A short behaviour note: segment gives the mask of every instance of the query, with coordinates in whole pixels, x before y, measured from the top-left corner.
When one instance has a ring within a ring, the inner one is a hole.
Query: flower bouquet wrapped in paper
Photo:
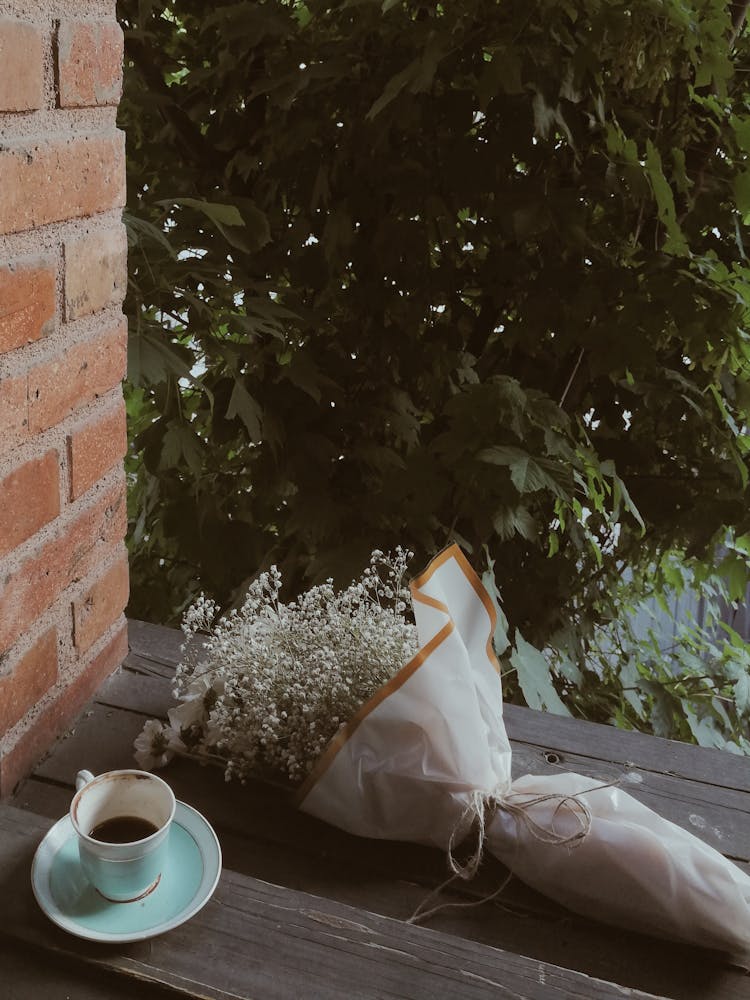
[[[473,829],[479,832],[479,847],[491,852],[525,883],[576,912],[615,925],[691,943],[733,951],[750,948],[750,877],[703,841],[653,812],[619,787],[572,773],[511,778],[511,749],[503,723],[500,672],[492,644],[497,615],[489,596],[457,545],[441,552],[410,586],[419,640],[416,653],[341,725],[296,793],[300,809],[359,836],[419,842],[445,849],[456,872],[466,874],[453,860],[453,850]],[[399,639],[407,649],[414,639],[406,632]]]
[[[442,552],[411,586],[420,643],[419,653],[348,721],[326,750],[298,794],[301,809],[360,836],[416,841],[450,850],[479,818],[485,830],[485,847],[530,886],[579,913],[618,925],[697,944],[733,950],[750,946],[750,877],[711,847],[652,811],[620,788],[568,773],[511,779],[511,751],[503,721],[499,667],[492,648],[496,612],[485,590],[460,550],[454,546]]]

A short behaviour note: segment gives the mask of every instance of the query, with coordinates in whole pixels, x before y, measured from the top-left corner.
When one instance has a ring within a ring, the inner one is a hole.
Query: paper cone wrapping
[[[421,651],[338,732],[298,794],[301,809],[352,833],[368,837],[412,841],[447,849],[470,831],[472,806],[478,795],[488,801],[486,847],[527,884],[578,913],[619,926],[705,946],[734,950],[750,948],[750,877],[707,844],[663,818],[619,788],[580,775],[524,776],[511,783],[511,751],[503,720],[499,666],[491,648],[496,616],[491,600],[457,545],[443,551],[411,586]],[[581,829],[581,812],[562,800],[570,795],[585,803],[591,820],[584,837],[566,844],[545,842],[545,835],[572,839]],[[528,822],[503,802],[524,806]],[[554,798],[525,805],[547,794]]]

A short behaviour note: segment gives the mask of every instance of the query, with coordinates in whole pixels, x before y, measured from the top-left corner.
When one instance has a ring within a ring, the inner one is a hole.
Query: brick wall
[[[120,307],[126,284],[126,243],[120,215],[124,200],[124,138],[114,124],[121,87],[122,35],[108,0],[0,0],[0,797],[5,796],[67,726],[104,677],[122,661],[128,649],[123,611],[128,595],[125,492],[122,460],[125,450],[125,415],[120,383],[125,371],[126,328]]]

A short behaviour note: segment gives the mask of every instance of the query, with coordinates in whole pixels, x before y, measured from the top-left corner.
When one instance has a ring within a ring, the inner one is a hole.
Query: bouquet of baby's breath
[[[270,770],[297,784],[303,780],[339,727],[418,651],[417,628],[406,619],[411,600],[404,580],[410,553],[398,547],[392,555],[375,550],[361,578],[338,592],[330,580],[303,593],[297,600],[285,604],[280,601],[281,575],[275,566],[252,583],[242,606],[219,618],[216,603],[202,596],[184,615],[183,661],[176,670],[175,693],[180,703],[168,713],[168,723],[149,721],[136,741],[136,760],[146,769],[163,766],[175,753],[223,763],[226,777],[244,778],[249,772]]]

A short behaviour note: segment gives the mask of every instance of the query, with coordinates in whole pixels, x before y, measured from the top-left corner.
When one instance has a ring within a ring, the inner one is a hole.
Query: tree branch
[[[733,47],[741,31],[750,8],[750,0],[733,0],[730,6],[732,25],[732,32],[729,39],[729,45],[730,49]]]
[[[558,404],[559,408],[562,408],[569,391],[579,368],[584,355],[584,350],[583,346],[580,350],[578,357]]]

